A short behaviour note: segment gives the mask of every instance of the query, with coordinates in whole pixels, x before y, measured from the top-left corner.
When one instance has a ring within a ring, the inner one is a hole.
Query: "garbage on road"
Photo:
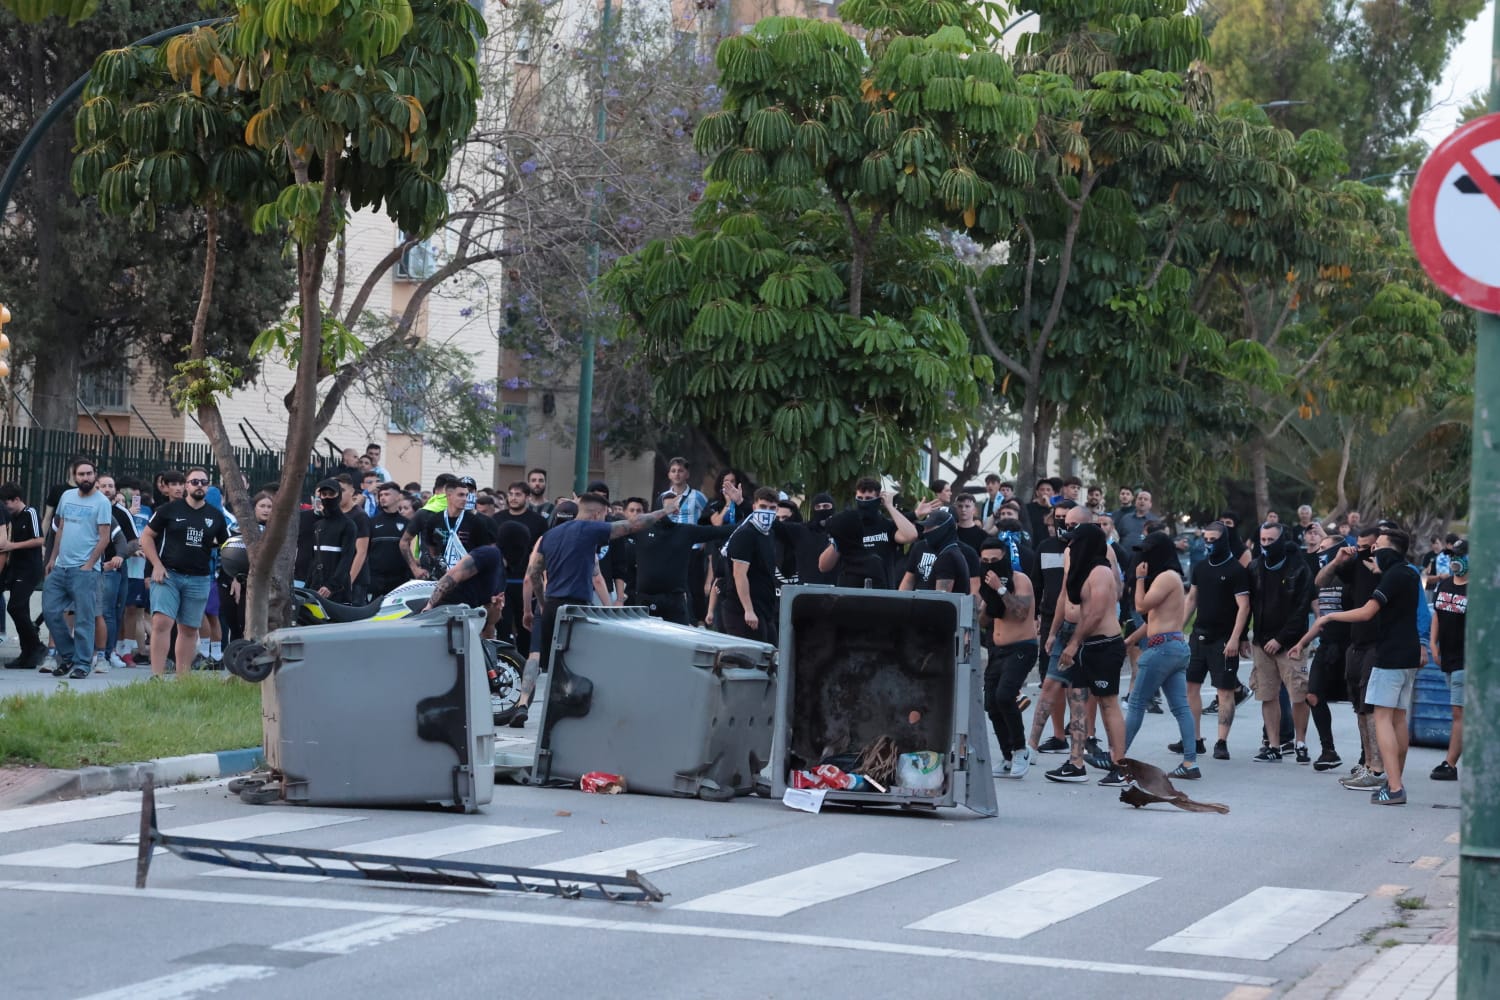
[[[612,794],[619,794],[626,791],[626,783],[623,776],[601,772],[589,772],[579,779],[580,790],[587,793]]]

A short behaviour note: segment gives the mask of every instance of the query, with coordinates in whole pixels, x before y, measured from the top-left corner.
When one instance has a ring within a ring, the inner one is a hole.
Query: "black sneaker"
[[[1083,768],[1076,767],[1069,760],[1056,769],[1045,772],[1044,776],[1051,781],[1066,783],[1082,783],[1088,780],[1087,771]]]
[[[1097,737],[1086,737],[1085,744],[1086,755],[1095,756],[1105,756],[1104,752]]]
[[[1252,690],[1241,683],[1236,689],[1234,694],[1236,706],[1240,705],[1252,695]]]
[[[1458,780],[1458,771],[1456,767],[1450,764],[1446,760],[1441,762],[1431,771],[1430,776],[1431,780],[1446,781],[1454,781]]]
[[[1173,771],[1169,772],[1169,777],[1188,780],[1194,780],[1201,779],[1202,775],[1201,770],[1196,766],[1190,766],[1186,764],[1179,764]]]
[[[1294,753],[1295,749],[1295,744],[1294,740],[1285,740],[1281,742],[1279,749],[1283,755],[1290,755]]]
[[[60,677],[67,676],[73,668],[67,664],[62,664],[53,668],[51,672],[54,677]]]
[[[1341,766],[1342,760],[1334,749],[1325,749],[1313,763],[1313,768],[1319,772],[1330,770]]]
[[[1257,762],[1280,762],[1283,757],[1281,750],[1275,747],[1268,745],[1263,745],[1260,751],[1252,759]]]
[[[83,679],[89,676],[89,671],[86,670],[80,667],[74,667],[68,674],[69,679]]]
[[[1225,740],[1217,740],[1214,746],[1212,755],[1215,760],[1231,760],[1230,754]]]
[[[1098,785],[1106,787],[1126,787],[1129,783],[1119,771],[1116,767],[1111,767],[1103,778],[1099,780]]]
[[[1164,712],[1160,696],[1156,695],[1151,698],[1146,707],[1147,714],[1163,714]]]
[[[529,717],[529,707],[525,705],[517,705],[494,714],[494,726],[501,727],[522,728]]]
[[[1295,759],[1297,764],[1309,764],[1311,761],[1309,751],[1305,744],[1295,746]]]
[[[1179,740],[1168,745],[1167,749],[1171,752],[1177,754],[1182,754],[1183,750],[1183,742]],[[1196,740],[1196,753],[1200,755],[1206,753],[1205,741],[1201,738]]]
[[[1037,748],[1039,753],[1048,754],[1068,753],[1069,748],[1068,740],[1053,736],[1041,742]]]
[[[1202,710],[1202,714],[1217,714],[1219,710],[1219,702],[1217,697],[1212,699],[1209,705]]]

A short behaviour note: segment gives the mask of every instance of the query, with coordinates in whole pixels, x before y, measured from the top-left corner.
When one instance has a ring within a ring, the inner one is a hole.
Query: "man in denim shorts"
[[[186,497],[158,507],[141,535],[141,547],[151,569],[151,666],[153,677],[164,677],[171,629],[175,621],[178,631],[175,654],[177,676],[185,675],[190,669],[197,652],[199,632],[212,583],[211,556],[230,535],[223,513],[206,502],[209,474],[200,467],[188,470]]]

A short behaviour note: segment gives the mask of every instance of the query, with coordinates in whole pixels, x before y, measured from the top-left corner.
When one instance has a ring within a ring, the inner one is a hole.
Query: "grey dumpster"
[[[494,728],[480,632],[485,612],[461,607],[447,607],[396,621],[369,621],[280,629],[263,641],[267,654],[274,657],[274,671],[262,686],[266,763],[283,777],[284,798],[291,802],[326,805],[388,805],[435,804],[472,812],[493,798]]]
[[[774,646],[665,622],[648,616],[646,609],[572,606],[559,611],[551,657],[549,693],[538,728],[537,752],[529,783],[570,782],[595,771],[621,775],[630,792],[723,799],[751,793],[769,756],[775,700]]]
[[[978,641],[973,600],[969,595],[800,586],[782,588],[777,717],[771,759],[772,792],[779,799],[792,784],[792,775],[834,757],[849,757],[883,736],[891,737],[900,753],[935,751],[942,757],[942,785],[932,790],[892,785],[885,791],[828,790],[823,802],[925,809],[963,805],[983,816],[995,816],[997,809],[990,761],[987,719],[983,707],[983,651]]]

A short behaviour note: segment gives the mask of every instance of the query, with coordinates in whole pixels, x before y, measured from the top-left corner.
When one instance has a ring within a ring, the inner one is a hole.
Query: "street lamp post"
[[[597,343],[596,316],[590,315],[585,318],[580,366],[578,411],[574,463],[574,492],[580,494],[586,490],[589,479],[589,460],[592,436],[593,381]],[[609,70],[608,53],[612,7],[611,0],[603,0],[600,34],[600,89],[596,110],[596,139],[601,151],[607,139],[607,122],[606,99]],[[588,247],[587,268],[590,298],[589,313],[593,313],[593,294],[600,270],[600,243],[598,230],[603,196],[602,176],[595,184],[590,212],[590,242]]]
[[[1500,457],[1500,317],[1480,311],[1477,320],[1470,517],[1470,551],[1476,571],[1470,579],[1466,620],[1468,660],[1462,783],[1462,822],[1459,893],[1459,935],[1458,1000],[1490,1000],[1500,994],[1500,757],[1500,644],[1494,640],[1500,621]],[[1488,111],[1500,113],[1500,14],[1495,14]]]

